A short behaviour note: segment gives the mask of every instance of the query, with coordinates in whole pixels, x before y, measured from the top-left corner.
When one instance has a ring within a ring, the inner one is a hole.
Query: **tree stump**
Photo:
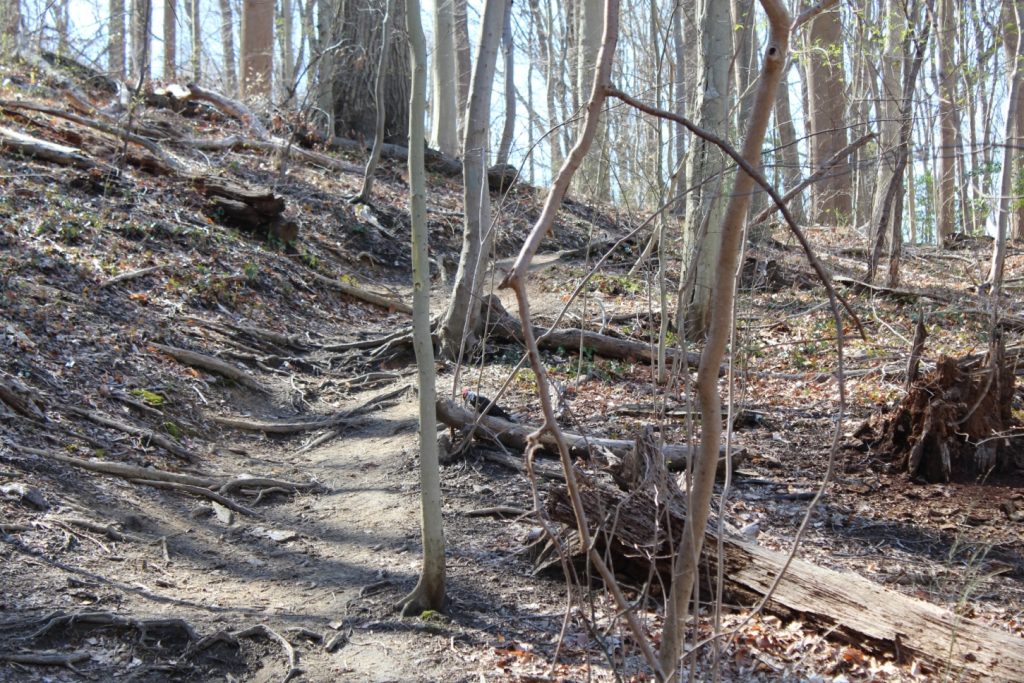
[[[198,193],[207,198],[207,203],[203,210],[213,220],[250,233],[264,239],[271,237],[287,245],[298,237],[298,224],[284,216],[285,200],[269,191],[249,189],[222,179],[206,176],[193,178],[193,184]]]
[[[1002,439],[992,438],[1009,429],[1012,419],[1012,402],[1014,391],[1014,372],[1004,361],[1001,342],[996,342],[984,367],[972,370],[971,365],[945,356],[939,360],[935,369],[913,385],[891,416],[882,421],[879,436],[873,443],[873,450],[898,471],[905,471],[909,476],[935,482],[969,478],[1010,468],[1010,455]]]

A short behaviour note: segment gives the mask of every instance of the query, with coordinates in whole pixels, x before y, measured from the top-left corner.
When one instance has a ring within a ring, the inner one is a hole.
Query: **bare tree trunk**
[[[452,87],[456,82],[456,65],[455,24],[452,0],[434,0],[434,44],[432,68],[431,124],[430,141],[431,146],[452,157],[460,156],[457,133],[459,115],[457,113],[458,88]]]
[[[138,82],[148,81],[150,77],[150,47],[151,17],[152,7],[151,0],[132,0],[131,35],[131,76]]]
[[[189,0],[189,18],[191,43],[190,62],[191,80],[197,83],[201,81],[202,53],[202,35],[200,11],[200,0]],[[220,0],[222,4],[222,13],[229,0]],[[233,49],[230,53],[226,52],[233,60]],[[230,11],[228,7],[229,21],[230,19]],[[237,93],[231,92],[232,97]]]
[[[374,176],[381,155],[385,126],[385,71],[387,56],[390,49],[390,41],[391,33],[389,25],[392,12],[392,3],[396,0],[385,0],[385,12],[382,22],[382,41],[378,61],[378,68],[375,86],[374,97],[376,110],[376,123],[374,143],[365,167],[362,186],[358,195],[352,201],[370,203]],[[414,46],[410,45],[410,55],[414,60],[418,57]],[[410,106],[411,115],[416,113],[415,101]],[[422,121],[423,113],[421,110],[419,124],[422,129]],[[415,144],[410,146],[410,153],[413,147],[421,147]],[[409,161],[411,174],[413,161]],[[411,131],[415,125],[411,120]],[[423,173],[422,165],[418,171]]]
[[[893,217],[881,215],[896,165],[897,147],[899,140],[901,115],[900,100],[905,98],[901,85],[902,79],[901,74],[906,48],[905,36],[906,22],[904,3],[899,0],[886,0],[885,12],[882,18],[885,34],[881,58],[881,90],[877,107],[879,136],[878,141],[879,158],[875,181],[873,207],[868,237],[873,245],[880,237],[873,231],[879,229],[884,232]]]
[[[282,104],[287,104],[295,88],[293,31],[294,27],[292,0],[280,0],[279,36],[280,64],[280,77],[278,85],[279,99]]]
[[[383,15],[384,0],[346,0],[339,5],[340,14],[334,25],[341,27],[335,42],[338,48],[334,56],[333,84],[334,106],[333,110],[339,134],[368,144],[374,133],[376,123],[372,99],[376,77],[376,57],[382,40],[380,19]],[[385,73],[385,141],[406,145],[423,144],[423,141],[408,141],[409,115],[408,103],[410,82],[408,45],[404,31],[396,31],[387,54]],[[405,3],[399,3],[393,7],[394,16],[392,28],[405,26]]]
[[[1020,59],[1023,31],[1019,30],[1024,24],[1024,0],[1004,0],[1005,16],[1012,16],[1014,26],[1018,29],[1015,33],[1016,44],[1009,62],[1010,85],[1007,100],[1007,111],[1005,127],[1005,138],[1008,142],[1004,146],[997,228],[990,268],[990,272],[986,283],[991,289],[992,294],[997,297],[1001,291],[1003,280],[1010,208],[1010,196],[1013,191],[1013,150],[1009,142],[1016,132],[1017,108],[1020,104],[1022,75],[1020,65]]]
[[[112,76],[122,82],[125,78],[125,5],[124,0],[109,0],[109,32],[108,55],[108,68]]]
[[[458,132],[457,139],[460,144],[464,140],[471,79],[472,75],[471,52],[468,29],[467,5],[465,0],[453,0],[453,15],[454,21],[457,79],[457,90]]]
[[[63,55],[68,55],[70,51],[70,29],[69,0],[55,0],[52,5],[52,9],[54,18],[54,28],[57,38],[57,53]]]
[[[339,33],[336,29],[342,10],[340,4],[345,0],[307,0],[317,4],[317,51],[312,57],[317,60],[317,68],[315,102],[323,121],[322,129],[326,140],[331,140],[336,134],[334,83],[335,79],[335,46]]]
[[[600,49],[604,25],[604,14],[602,0],[581,0],[579,23],[578,48],[575,83],[577,93],[586,92],[590,85]],[[585,157],[576,179],[577,188],[582,192],[604,201],[610,200],[611,194],[611,186],[607,154],[607,136],[606,123],[602,120],[598,125],[590,154]]]
[[[514,71],[514,47],[512,31],[512,0],[507,0],[502,35],[502,49],[504,65],[504,82],[505,116],[502,133],[496,156],[496,165],[507,165],[512,139],[514,134],[516,117],[516,109]]]
[[[242,6],[240,67],[241,75],[241,93],[243,97],[269,98],[271,93],[273,65],[274,0],[243,0]]]
[[[0,55],[9,56],[18,52],[21,34],[21,0],[0,0]]]
[[[421,511],[421,533],[423,549],[422,571],[417,586],[401,602],[403,616],[419,615],[428,610],[441,611],[445,602],[445,547],[437,436],[435,366],[430,326],[430,293],[428,251],[428,233],[425,197],[424,147],[421,143],[409,146],[408,165],[410,184],[410,210],[412,230],[414,348],[418,373]],[[426,50],[418,0],[407,0],[406,17],[412,75],[408,139],[415,141],[425,140],[424,126],[426,89]]]
[[[474,344],[481,316],[481,294],[486,268],[494,238],[486,173],[488,156],[488,136],[490,121],[490,103],[496,64],[497,51],[502,31],[507,0],[486,0],[481,21],[481,31],[468,108],[466,132],[463,147],[463,162],[465,218],[462,248],[453,292],[440,325],[441,343],[445,353],[452,358],[459,358],[464,343]]]
[[[728,185],[723,177],[726,167],[724,155],[716,146],[703,139],[694,139],[691,148],[687,174],[690,185],[699,185],[688,200],[687,222],[688,238],[695,276],[682,272],[680,278],[678,328],[690,339],[703,338],[710,319],[712,295],[719,258],[720,234],[725,206],[721,196],[722,189]],[[710,2],[701,4],[699,68],[699,90],[698,125],[724,138],[728,138],[730,99],[729,65],[732,52],[732,27],[729,4],[722,2]],[[686,286],[692,282],[692,288],[686,292]]]
[[[163,19],[163,79],[169,81],[176,79],[177,75],[176,69],[177,63],[177,0],[164,0]]]
[[[847,144],[846,98],[842,40],[839,8],[819,14],[812,22],[809,31],[808,62],[806,71],[809,103],[810,166],[813,170]],[[811,221],[821,224],[848,224],[853,218],[851,166],[844,160],[833,169],[832,173],[812,188]]]
[[[1007,235],[1016,240],[1024,240],[1024,203],[1020,197],[1020,187],[1024,179],[1024,108],[1019,101],[1014,104],[1015,117],[1012,128],[1007,125],[1006,151],[1015,150],[1012,156],[1015,182],[1011,186],[1014,209],[1010,215]],[[1020,57],[1020,41],[1021,25],[1016,21],[1015,2],[1008,0],[1003,3],[1003,45],[1010,70]],[[1018,90],[1017,99],[1024,98],[1024,92]]]
[[[670,681],[679,664],[690,598],[693,592],[710,509],[722,432],[721,399],[718,387],[718,370],[728,342],[731,326],[735,276],[743,230],[755,180],[747,173],[738,171],[720,231],[719,258],[707,341],[701,356],[696,384],[701,412],[701,443],[694,469],[688,505],[688,514],[679,549],[673,563],[673,580],[667,604],[660,656],[661,667]],[[761,74],[742,151],[743,157],[755,168],[760,167],[761,149],[785,66],[791,20],[780,0],[761,0],[771,26]]]
[[[953,58],[952,54],[956,31],[954,24],[952,0],[939,0],[937,10],[936,43],[938,55],[939,115],[940,140],[938,176],[936,185],[937,191],[936,218],[937,239],[940,246],[944,244],[946,238],[955,232],[956,170],[955,160],[958,136],[958,117],[955,88],[956,80],[953,71]]]
[[[802,175],[795,127],[792,116],[790,103],[789,84],[786,80],[788,69],[781,80],[779,89],[776,96],[775,119],[779,137],[780,155],[782,162],[784,185],[787,192],[800,183]],[[790,201],[789,208],[795,220],[799,223],[805,222],[803,196],[796,196]]]
[[[538,0],[529,0],[530,10],[537,30],[539,51],[541,60],[544,66],[546,107],[548,115],[547,124],[550,129],[556,125],[557,114],[556,105],[556,82],[557,74],[554,62],[554,52],[550,27],[546,21],[546,17],[541,13]],[[549,131],[548,138],[549,146],[550,164],[552,171],[561,166],[564,157],[561,148],[562,135],[556,131]]]

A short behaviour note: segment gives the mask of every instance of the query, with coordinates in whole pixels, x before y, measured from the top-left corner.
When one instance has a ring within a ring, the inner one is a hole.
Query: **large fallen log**
[[[929,672],[944,676],[943,680],[1018,681],[1024,668],[1024,639],[959,616],[937,606],[885,588],[854,574],[836,572],[795,558],[765,607],[771,611],[802,619],[867,648],[893,653],[904,663],[915,659]],[[611,552],[619,572],[646,581],[653,560],[665,586],[670,578],[670,551],[665,529],[683,530],[685,507],[676,495],[657,495],[662,504],[657,506],[653,494],[643,489],[626,493],[613,487],[583,480],[580,491],[591,528],[602,552]],[[723,542],[726,590],[735,594],[765,596],[785,563],[787,555],[728,537]],[[574,529],[576,523],[563,486],[552,491],[547,506],[550,517]],[[702,552],[710,577],[717,562],[717,539],[709,532]]]
[[[496,441],[510,449],[525,451],[527,444],[527,437],[539,429],[535,426],[510,422],[488,415],[482,417],[447,399],[438,399],[436,406],[438,420],[455,429],[461,429],[471,426],[480,418],[481,429],[476,436]],[[568,444],[571,456],[589,460],[601,450],[605,450],[620,458],[625,458],[635,446],[635,441],[594,437],[569,433],[562,433]],[[685,469],[692,449],[685,445],[665,444],[662,449],[669,470],[680,471]],[[547,449],[556,452],[557,448],[553,438],[548,432],[541,436],[540,442]],[[745,450],[733,450],[734,467],[745,455]],[[724,448],[719,454],[724,459]]]

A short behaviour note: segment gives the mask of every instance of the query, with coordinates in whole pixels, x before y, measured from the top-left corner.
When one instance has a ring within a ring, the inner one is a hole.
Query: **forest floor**
[[[370,344],[410,325],[408,315],[341,294],[337,282],[405,302],[410,281],[404,166],[384,160],[371,207],[350,206],[361,177],[253,150],[200,151],[180,140],[247,134],[238,123],[200,102],[181,114],[145,105],[135,120],[188,134],[165,140],[166,149],[195,170],[275,192],[300,227],[291,249],[219,224],[190,180],[126,164],[121,142],[92,127],[15,106],[14,99],[61,107],[64,91],[53,73],[31,75],[22,66],[3,71],[0,128],[74,147],[120,172],[62,166],[9,151],[0,159],[0,681],[281,681],[439,681],[645,680],[638,652],[599,586],[569,588],[558,567],[535,571],[537,524],[531,515],[493,509],[533,509],[530,480],[475,445],[442,469],[450,603],[445,613],[401,619],[393,605],[415,585],[420,561],[416,379],[411,357]],[[919,309],[930,327],[924,366],[944,355],[960,357],[987,349],[988,319],[976,286],[983,278],[990,245],[979,238],[954,251],[908,246],[902,264],[904,295],[847,291],[866,331],[865,341],[845,329],[848,401],[833,480],[812,516],[799,557],[826,567],[854,573],[1024,639],[1024,468],[984,480],[929,484],[911,480],[854,436],[865,421],[888,412],[904,394],[903,373]],[[732,443],[746,453],[724,502],[728,520],[762,545],[787,551],[827,468],[838,405],[834,327],[822,291],[782,229],[747,254],[751,269],[737,307]],[[717,665],[723,680],[908,681],[957,678],[785,616],[751,612],[752,603],[727,596],[720,627],[734,636],[716,662],[708,647],[699,654],[697,681]],[[652,423],[667,443],[687,443],[686,397],[656,388],[649,364],[560,348],[544,356],[563,393],[563,418],[575,433],[631,439]],[[571,202],[563,211],[529,287],[538,322],[552,321],[597,255],[645,218]],[[569,307],[571,324],[646,342],[657,328],[654,264],[629,275],[643,237],[627,239]],[[515,372],[502,403],[523,422],[538,423],[540,410],[529,371],[515,370],[521,350],[489,341],[469,353],[464,367],[438,362],[440,392],[476,385],[489,395]],[[432,175],[428,202],[437,307],[442,307],[461,240],[459,180]],[[499,257],[512,257],[539,211],[543,193],[523,185],[498,198]],[[808,233],[830,270],[860,279],[863,238],[823,227]],[[1008,264],[1011,289],[1024,280],[1024,254],[1014,245]],[[660,630],[659,604],[647,599],[637,610],[652,634]],[[701,637],[713,633],[708,610],[694,626]],[[1021,334],[1011,326],[1004,341],[1015,349]],[[163,475],[192,474],[205,487]],[[210,358],[235,368],[231,381]]]

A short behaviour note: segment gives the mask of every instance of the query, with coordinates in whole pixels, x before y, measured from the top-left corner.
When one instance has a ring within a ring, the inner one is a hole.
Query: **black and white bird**
[[[489,416],[496,417],[509,422],[517,421],[505,410],[487,398],[468,388],[463,388],[462,394],[465,405],[472,410],[479,413],[485,413]]]

